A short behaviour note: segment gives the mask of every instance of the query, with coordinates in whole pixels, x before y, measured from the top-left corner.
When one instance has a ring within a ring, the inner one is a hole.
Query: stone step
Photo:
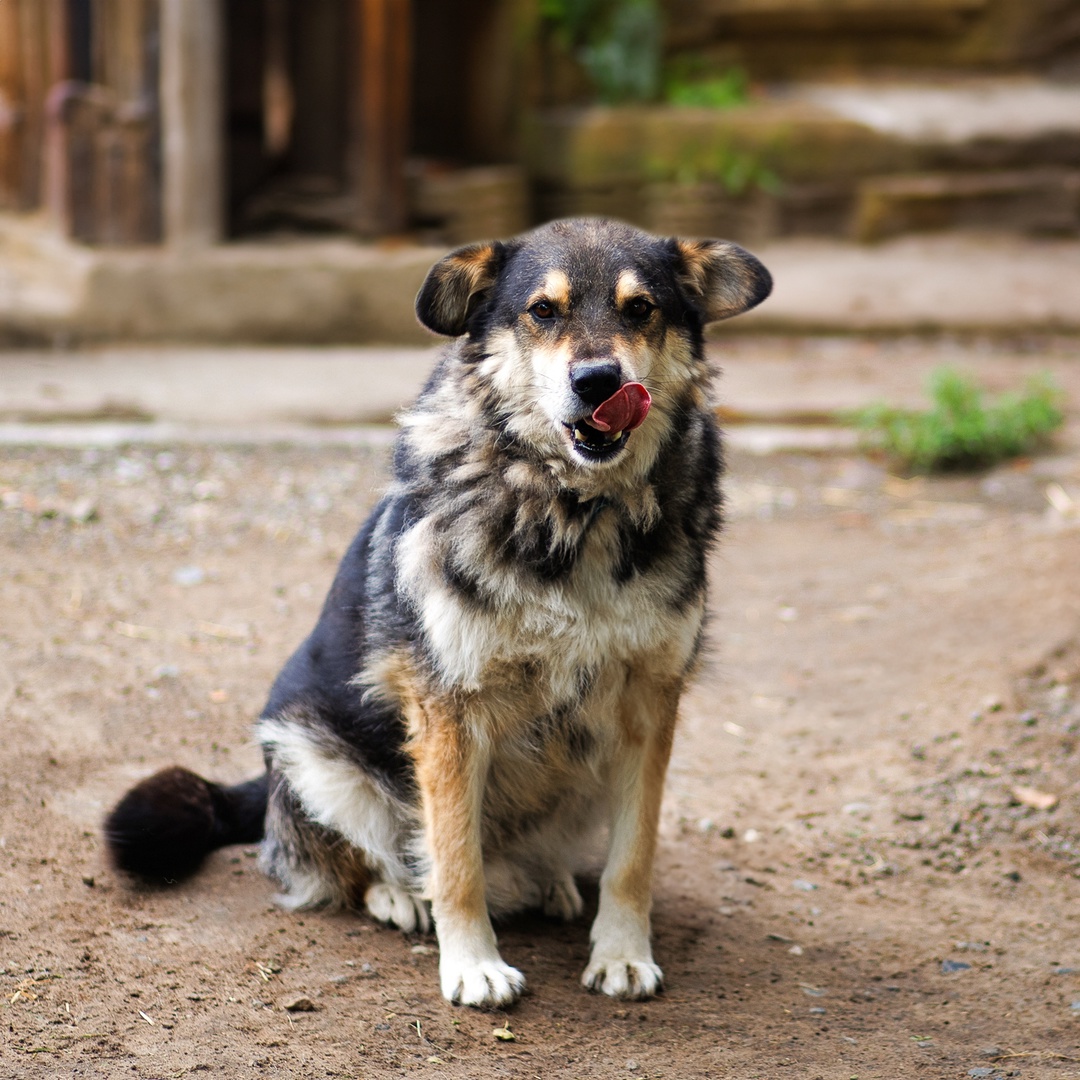
[[[664,0],[669,17],[668,44],[673,51],[701,52],[728,65],[738,65],[756,78],[800,78],[860,74],[877,70],[929,71],[1032,70],[1076,62],[1076,28],[1072,9],[1054,0]]]
[[[953,230],[992,229],[1037,235],[1070,234],[1080,231],[1080,170],[1036,169],[1024,171],[922,174],[870,179],[859,185],[854,220],[855,237],[861,241],[872,242],[907,233]]]
[[[621,217],[658,232],[720,233],[751,243],[778,236],[862,234],[862,191],[869,181],[943,173],[1016,173],[1018,177],[990,179],[984,191],[974,181],[964,199],[959,179],[946,203],[955,208],[941,220],[1010,231],[1019,220],[1022,231],[1069,231],[1069,174],[1080,169],[1080,86],[1027,78],[976,78],[930,83],[804,84],[775,89],[744,105],[728,109],[636,107],[565,109],[535,115],[524,134],[525,165],[536,182],[539,217],[594,213]],[[1025,201],[1022,190],[1045,191],[1056,191],[1044,214],[1000,213],[1003,203]],[[906,215],[895,215],[889,234],[902,227]],[[1062,183],[1046,178],[1061,173]]]

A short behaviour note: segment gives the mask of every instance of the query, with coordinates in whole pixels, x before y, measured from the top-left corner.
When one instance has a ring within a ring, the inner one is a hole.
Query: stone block
[[[905,233],[952,230],[988,230],[1032,234],[1070,234],[1080,229],[1077,201],[1078,173],[1064,170],[1029,170],[985,173],[939,173],[888,177],[865,180],[859,187],[854,224],[855,237],[865,242],[878,241]]]

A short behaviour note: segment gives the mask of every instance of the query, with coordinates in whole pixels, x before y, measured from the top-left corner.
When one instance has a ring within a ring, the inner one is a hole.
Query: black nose
[[[570,369],[570,381],[573,391],[589,405],[597,406],[609,398],[618,391],[622,384],[622,373],[618,363],[611,361],[599,361],[587,360],[574,363]]]

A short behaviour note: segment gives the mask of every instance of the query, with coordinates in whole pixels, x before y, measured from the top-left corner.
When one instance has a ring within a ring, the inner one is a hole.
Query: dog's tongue
[[[630,430],[637,427],[644,421],[651,405],[651,398],[645,387],[639,383],[626,383],[617,392],[598,406],[590,418],[591,425],[602,432]]]

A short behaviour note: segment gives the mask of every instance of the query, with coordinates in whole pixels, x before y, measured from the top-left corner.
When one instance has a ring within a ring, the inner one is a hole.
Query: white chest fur
[[[677,611],[646,575],[619,582],[611,571],[613,557],[602,533],[589,541],[572,573],[556,582],[536,581],[512,567],[487,567],[484,583],[488,602],[478,603],[449,586],[439,568],[440,541],[426,520],[402,537],[398,547],[398,582],[415,605],[427,647],[444,684],[471,692],[483,688],[487,673],[540,660],[551,701],[572,698],[584,671],[596,671],[612,663],[632,663],[637,656],[664,652],[677,667],[692,657],[703,617],[703,600]]]

